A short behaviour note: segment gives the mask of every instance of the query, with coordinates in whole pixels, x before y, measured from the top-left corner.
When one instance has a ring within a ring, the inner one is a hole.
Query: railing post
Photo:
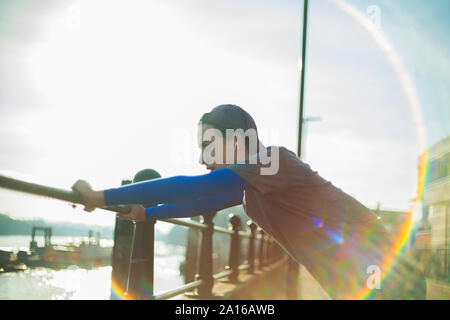
[[[114,233],[114,244],[112,256],[111,290],[111,295],[110,299],[115,300],[127,298],[126,293],[129,269],[129,263],[131,258],[132,246],[132,239],[134,232],[134,222],[120,219],[121,218],[116,218]],[[131,184],[132,180],[122,180],[122,185]]]
[[[239,272],[239,264],[241,252],[240,237],[239,233],[241,225],[241,219],[237,215],[229,214],[229,224],[231,225],[233,233],[231,236],[231,241],[229,255],[229,264],[225,269],[231,269],[232,272],[229,277],[229,281],[234,283],[238,282]]]
[[[270,238],[269,255],[270,263],[273,263],[275,259],[274,258],[274,248],[275,242],[274,244],[274,240],[272,237]]]
[[[149,220],[144,222],[136,222],[135,227],[132,248],[132,254],[130,262],[128,280],[128,290],[127,294],[130,298],[137,299],[153,299],[154,295],[154,233],[156,220]]]
[[[252,221],[248,221],[247,223],[251,233],[250,232],[249,245],[248,258],[249,266],[248,273],[253,274],[255,270],[255,241],[256,237],[257,225]]]
[[[292,300],[297,300],[299,297],[299,292],[298,288],[299,282],[299,274],[300,264],[291,257],[289,255],[288,261],[287,280],[286,278],[287,284],[287,289],[286,296],[287,294],[287,299]]]
[[[266,239],[266,265],[270,265],[272,263],[271,258],[271,250],[272,240],[270,236],[269,235]]]
[[[265,237],[265,233],[260,227],[259,231],[260,237],[259,254],[259,269],[261,269],[263,268],[265,264],[264,257],[264,250],[265,244],[264,246]]]
[[[200,231],[195,228],[189,228],[187,232],[187,242],[186,247],[185,260],[182,264],[182,271],[184,278],[184,282],[187,283],[191,282],[195,280],[195,276],[198,272],[199,249],[200,245]],[[190,219],[191,221],[200,222],[200,216],[195,216]]]
[[[264,264],[262,265],[266,266],[270,264],[269,257],[269,245],[270,245],[269,241],[269,237],[266,233],[264,236],[264,247],[263,260]]]
[[[197,290],[197,296],[203,298],[207,298],[212,296],[212,289],[214,284],[213,271],[213,237],[214,227],[213,220],[215,213],[213,214],[203,215],[203,223],[208,227],[202,230],[201,250],[200,254],[200,258],[198,267],[199,273],[197,276],[198,279],[203,281],[203,283]]]
[[[155,227],[156,220],[151,219],[141,222],[136,222],[135,225],[132,243],[132,251],[129,268],[128,279],[128,295],[135,299],[154,299],[154,271]],[[152,169],[144,169],[136,173],[133,179],[133,183],[136,183],[160,178],[161,176],[158,172]],[[157,206],[156,202],[144,204],[142,205],[146,208]]]
[[[282,256],[283,250],[278,243],[275,243],[274,252],[275,259],[278,261]]]
[[[51,245],[52,229],[50,228],[46,229],[48,230],[48,243],[46,243],[46,246],[50,247]]]

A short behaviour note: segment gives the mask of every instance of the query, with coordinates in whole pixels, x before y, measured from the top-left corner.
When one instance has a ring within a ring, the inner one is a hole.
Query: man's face
[[[226,146],[227,142],[223,135],[213,133],[219,133],[219,131],[212,126],[208,124],[202,124],[200,123],[198,127],[198,145],[201,150],[200,158],[199,163],[206,166],[207,169],[213,171],[219,169],[224,168],[230,165],[226,163]],[[211,133],[213,136],[210,140]],[[228,143],[233,143],[233,140]]]

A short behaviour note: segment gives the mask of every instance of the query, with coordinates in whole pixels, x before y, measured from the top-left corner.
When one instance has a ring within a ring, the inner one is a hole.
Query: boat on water
[[[29,250],[27,251],[22,250],[16,253],[11,251],[6,251],[0,250],[0,272],[6,272],[23,271],[30,267],[64,268],[73,265],[88,268],[99,267],[111,264],[112,246],[101,246],[100,241],[101,236],[98,232],[95,238],[91,229],[89,232],[88,239],[80,243],[56,244],[51,244],[52,229],[48,227],[43,227],[33,226]],[[44,231],[44,246],[40,247],[35,240],[36,231]]]
[[[13,252],[2,250],[0,250],[0,272],[6,272],[23,271],[27,269],[27,266],[23,263],[18,261],[18,255]]]

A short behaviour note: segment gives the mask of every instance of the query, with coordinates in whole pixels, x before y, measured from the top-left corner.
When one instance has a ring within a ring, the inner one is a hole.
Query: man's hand
[[[85,206],[84,210],[90,212],[91,212],[97,208],[103,207],[105,206],[104,199],[104,195],[103,191],[94,191],[90,185],[85,180],[79,180],[72,186],[72,190],[77,191],[81,194]]]
[[[146,221],[145,209],[142,205],[130,205],[130,209],[131,209],[129,213],[125,214],[118,213],[117,216],[118,217],[125,220],[132,220],[137,222]]]

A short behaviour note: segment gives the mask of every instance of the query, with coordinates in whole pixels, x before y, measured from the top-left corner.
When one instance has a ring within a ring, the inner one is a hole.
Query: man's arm
[[[187,202],[170,204],[166,204],[158,206],[145,208],[141,206],[133,205],[131,213],[125,214],[117,214],[118,217],[126,220],[143,221],[153,219],[182,218],[190,217],[194,216],[211,214],[223,209],[241,204],[242,204],[243,192],[241,191],[232,193],[195,200]]]
[[[170,204],[166,204],[159,206],[146,208],[146,218],[149,219],[177,218],[190,217],[202,214],[210,214],[226,208],[242,204],[243,192],[241,191],[228,194],[210,197],[183,203]]]
[[[249,184],[230,169],[224,168],[212,172],[207,174],[194,176],[176,176],[168,178],[163,178],[137,183],[127,185],[102,191],[95,191],[84,181],[78,181],[72,188],[79,191],[82,195],[85,205],[85,211],[91,211],[98,207],[122,204],[144,204],[154,202],[159,204],[176,203],[197,200],[203,198],[227,194],[244,190]]]

